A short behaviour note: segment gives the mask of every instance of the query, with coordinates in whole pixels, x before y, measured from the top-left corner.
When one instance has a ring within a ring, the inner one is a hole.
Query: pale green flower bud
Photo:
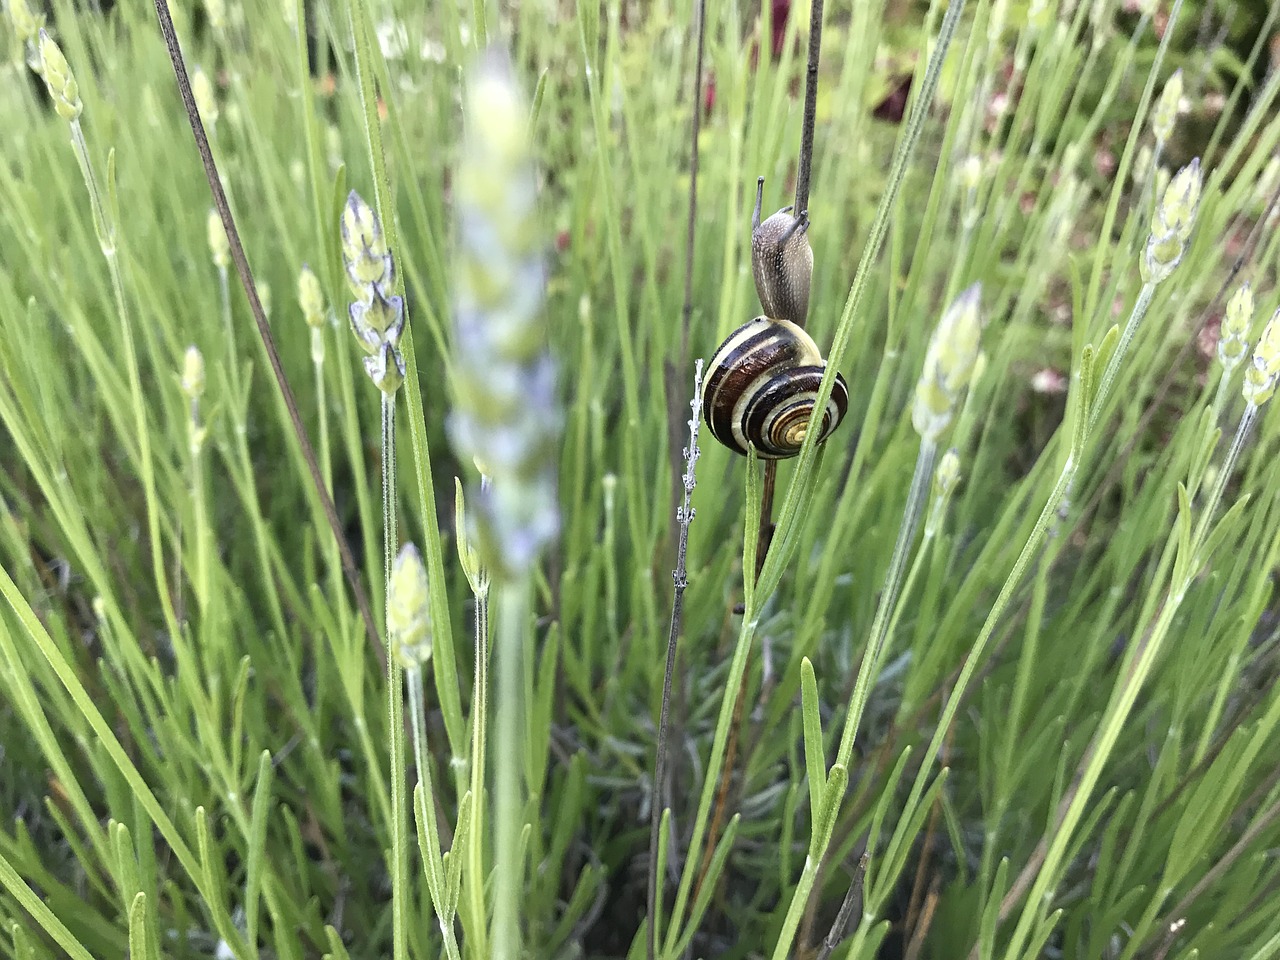
[[[272,295],[270,286],[267,281],[263,280],[258,283],[259,300],[263,310],[264,316],[269,320],[272,312]]]
[[[1152,113],[1152,129],[1157,142],[1164,144],[1172,133],[1176,120],[1183,91],[1182,71],[1179,69],[1170,76]]]
[[[1151,173],[1154,160],[1154,152],[1150,145],[1144,144],[1139,148],[1133,164],[1133,181],[1140,183],[1145,182]]]
[[[230,249],[229,242],[220,217],[217,210],[211,208],[207,218],[207,237],[213,263],[218,269],[223,270],[227,269],[230,263]]]
[[[193,345],[188,347],[185,353],[181,381],[181,388],[185,396],[192,401],[198,400],[203,394],[206,382],[205,365],[202,355],[198,348]]]
[[[191,80],[192,93],[199,113],[207,128],[215,126],[219,117],[219,112],[214,87],[207,73],[201,68],[197,66],[192,73]]]
[[[1143,279],[1147,282],[1158,283],[1165,279],[1180,262],[1194,222],[1202,187],[1202,176],[1198,157],[1174,176],[1163,193],[1141,263]]]
[[[926,523],[926,537],[937,536],[944,516],[946,507],[960,479],[960,466],[958,453],[955,448],[950,448],[943,455],[934,474],[933,483],[933,499]]]
[[[429,586],[426,570],[418,550],[411,544],[406,544],[400,551],[393,565],[387,592],[387,631],[393,654],[405,669],[419,669],[429,661],[432,653],[432,625],[429,603]]]
[[[917,386],[912,417],[914,427],[924,440],[935,441],[950,422],[961,395],[970,382],[979,353],[981,328],[980,307],[981,286],[975,283],[961,294],[946,310],[930,342],[923,371]]]
[[[934,488],[936,496],[943,499],[949,498],[958,484],[960,477],[960,463],[957,449],[953,447],[946,451],[939,462],[934,479]]]
[[[960,185],[967,191],[974,191],[981,183],[983,171],[982,159],[976,155],[970,155],[960,164],[958,175]]]
[[[1268,322],[1253,355],[1251,363],[1246,367],[1243,394],[1246,401],[1253,406],[1260,406],[1267,402],[1275,391],[1277,378],[1280,374],[1280,310],[1277,310]]]
[[[39,33],[43,24],[43,16],[38,17],[33,14],[26,0],[8,0],[7,8],[15,33],[19,39],[27,43],[37,43]]]
[[[77,121],[83,110],[78,90],[78,86],[67,61],[59,46],[44,29],[40,29],[38,33],[39,40],[38,47],[42,75],[57,112],[60,116],[69,121]]]
[[[308,265],[304,264],[301,269],[298,281],[298,302],[307,324],[313,328],[319,328],[323,326],[324,320],[324,304],[322,291],[317,277]]]
[[[1203,181],[1199,158],[1195,158],[1191,163],[1181,169],[1170,182],[1164,193],[1161,203],[1157,211],[1157,216],[1164,229],[1174,234],[1184,243],[1189,238],[1200,198]]]
[[[1239,287],[1228,303],[1221,326],[1217,349],[1218,357],[1229,377],[1234,368],[1245,356],[1248,350],[1248,336],[1255,307],[1254,298],[1247,281]]]

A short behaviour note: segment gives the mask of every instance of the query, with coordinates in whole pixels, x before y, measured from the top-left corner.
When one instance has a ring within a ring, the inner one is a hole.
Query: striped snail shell
[[[721,345],[710,362],[703,390],[704,420],[715,438],[738,454],[747,455],[749,446],[754,446],[760,458],[781,459],[797,456],[804,441],[818,388],[826,366],[815,342],[801,327],[791,321],[761,316],[738,328]],[[846,381],[838,374],[820,426],[820,443],[837,427],[847,412],[849,396]]]
[[[806,234],[809,223],[807,211],[802,211],[798,217],[791,215],[792,207],[787,206],[760,222],[764,177],[759,177],[757,185],[757,195],[752,221],[752,270],[758,294],[766,316],[804,324],[807,314],[813,265],[813,252]]]

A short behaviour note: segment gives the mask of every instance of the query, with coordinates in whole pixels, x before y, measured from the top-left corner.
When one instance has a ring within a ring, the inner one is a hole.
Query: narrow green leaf
[[[272,792],[274,768],[270,751],[264,749],[260,755],[250,816],[250,833],[248,841],[244,908],[246,939],[251,944],[257,944],[258,920],[260,909],[260,897],[264,868],[269,869],[269,861],[267,857],[267,822],[272,803]]]
[[[801,670],[802,709],[804,733],[804,747],[810,798],[810,809],[816,816],[826,784],[825,759],[815,673],[811,662],[807,657],[802,659]]]
[[[129,940],[130,960],[160,960],[158,945],[151,939],[147,917],[147,895],[139,891],[133,899],[128,912]]]
[[[679,956],[684,953],[700,925],[716,889],[728,855],[732,847],[741,818],[741,814],[735,814],[729,822],[717,846],[704,876],[702,885],[695,900],[683,935],[677,943],[673,955]]]
[[[468,790],[460,801],[457,824],[455,829],[453,846],[446,858],[445,881],[445,909],[446,915],[442,920],[447,923],[451,922],[456,913],[460,895],[462,868],[467,859],[467,845],[470,834],[470,824],[472,812],[472,794]]]

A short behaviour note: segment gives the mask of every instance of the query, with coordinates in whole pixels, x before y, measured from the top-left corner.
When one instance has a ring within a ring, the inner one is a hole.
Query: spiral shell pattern
[[[814,341],[801,327],[789,321],[760,316],[737,329],[722,343],[709,364],[710,371],[703,389],[704,421],[718,441],[743,456],[751,445],[761,458],[782,459],[797,456],[804,439],[816,396],[826,365]],[[838,374],[821,424],[818,442],[824,441],[843,419],[848,409],[847,382]]]

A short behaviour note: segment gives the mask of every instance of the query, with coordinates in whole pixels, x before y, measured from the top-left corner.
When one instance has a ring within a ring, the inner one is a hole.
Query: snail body
[[[791,214],[793,207],[787,206],[760,222],[764,180],[760,177],[757,184],[757,195],[752,220],[752,267],[754,280],[765,315],[803,325],[807,316],[813,263],[813,252],[807,236],[809,222],[807,211],[801,211],[798,217]]]
[[[826,365],[814,340],[799,326],[792,321],[760,315],[732,333],[712,357],[703,390],[704,421],[718,441],[743,456],[752,445],[763,459],[782,459],[797,456],[805,438],[816,396]],[[838,373],[819,428],[819,443],[837,427],[847,412],[849,399],[846,381]]]

